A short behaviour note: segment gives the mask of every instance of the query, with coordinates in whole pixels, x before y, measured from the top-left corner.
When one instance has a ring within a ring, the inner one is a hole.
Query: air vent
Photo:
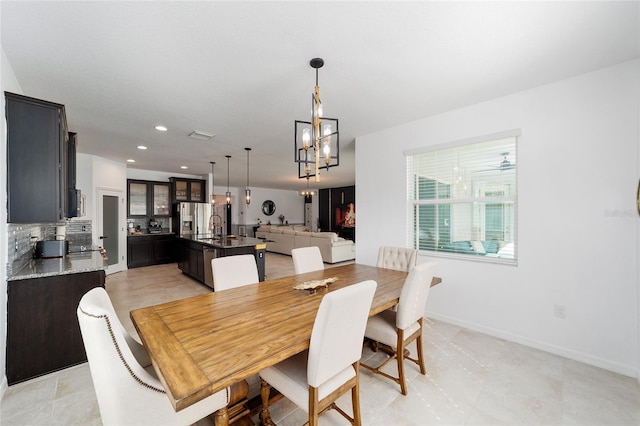
[[[189,137],[196,139],[203,140],[209,140],[211,139],[216,135],[196,130],[189,134]]]

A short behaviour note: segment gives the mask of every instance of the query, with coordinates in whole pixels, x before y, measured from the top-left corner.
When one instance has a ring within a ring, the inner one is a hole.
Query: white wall
[[[244,188],[238,188],[235,194],[240,203],[239,210],[240,211],[239,224],[256,224],[259,218],[265,225],[269,220],[273,224],[280,224],[278,217],[281,213],[290,224],[304,224],[304,197],[300,196],[297,191],[260,188],[252,188],[252,201],[248,207],[244,201]],[[262,213],[262,203],[267,200],[272,200],[276,206],[275,214],[267,216]]]
[[[453,111],[357,138],[356,145],[356,171],[358,218],[357,262],[374,264],[379,244],[406,245],[408,237],[404,150],[439,144],[516,128],[523,132],[518,145],[518,224],[519,259],[516,267],[440,258],[437,274],[443,278],[443,283],[432,290],[427,305],[428,316],[559,354],[631,376],[638,376],[639,354],[638,305],[639,221],[635,208],[635,194],[639,171],[639,61],[634,61]],[[554,317],[554,304],[566,306],[566,320]]]
[[[6,165],[6,142],[7,138],[6,129],[4,92],[7,91],[20,94],[24,94],[3,49],[1,49],[0,76],[0,90],[1,96],[0,107],[2,112],[2,117],[0,129],[0,164]],[[7,292],[6,267],[0,268],[0,379],[0,400],[7,387],[6,370],[6,325],[7,314],[6,310],[7,302]],[[6,208],[7,204],[7,194],[5,188],[7,187],[6,172],[5,166],[0,176],[0,194],[0,214],[0,259],[2,259],[2,265],[6,265],[8,261],[7,248],[7,212]]]
[[[126,190],[127,169],[125,163],[118,162],[87,154],[77,153],[76,186],[86,198],[86,216],[78,218],[84,220],[91,220],[94,226],[92,228],[92,236],[94,243],[99,244],[99,236],[100,231],[97,226],[97,214],[96,207],[98,204],[98,194],[97,189],[106,189],[116,191],[120,191],[126,202],[127,188]],[[123,232],[123,239],[127,234]]]

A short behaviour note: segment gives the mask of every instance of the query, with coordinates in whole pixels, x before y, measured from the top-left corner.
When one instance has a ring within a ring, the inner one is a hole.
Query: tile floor
[[[361,404],[364,425],[640,425],[640,385],[636,380],[571,360],[440,322],[427,320],[425,326],[425,352],[427,359],[427,376],[420,375],[416,366],[408,363],[409,396],[402,396],[394,383],[365,370],[361,371]],[[9,387],[0,404],[0,425],[101,425],[100,415],[87,363]],[[174,264],[134,269],[109,276],[106,286],[125,328],[134,333],[128,312],[132,309],[208,292],[207,288],[182,275]],[[287,400],[283,399],[270,408],[273,420],[280,425],[302,425],[307,415]],[[274,278],[294,273],[290,257],[268,253],[266,261],[268,277]],[[321,425],[339,425],[348,423],[334,411],[321,417]],[[372,361],[383,356],[364,349],[363,361]],[[338,402],[349,411],[349,396]],[[212,425],[210,419],[203,419],[198,425]],[[390,372],[395,370],[392,362],[388,367]]]

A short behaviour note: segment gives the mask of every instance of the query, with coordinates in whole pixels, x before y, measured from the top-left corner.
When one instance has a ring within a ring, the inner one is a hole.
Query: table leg
[[[214,425],[217,426],[228,426],[229,422],[229,417],[227,407],[223,407],[215,412],[214,419]]]

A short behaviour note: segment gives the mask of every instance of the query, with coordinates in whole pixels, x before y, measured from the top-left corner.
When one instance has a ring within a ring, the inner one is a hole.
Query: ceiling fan
[[[510,170],[515,168],[516,164],[517,163],[512,163],[507,157],[509,154],[509,152],[503,152],[499,155],[503,156],[503,158],[501,162],[496,166],[488,168],[489,169],[480,170],[477,172],[499,171],[501,172],[504,171]]]

